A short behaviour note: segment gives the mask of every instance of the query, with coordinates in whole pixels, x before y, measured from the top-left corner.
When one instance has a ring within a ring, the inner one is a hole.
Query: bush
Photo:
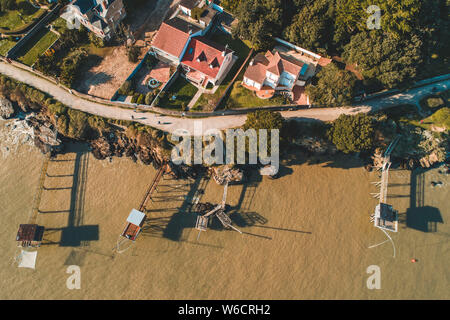
[[[105,47],[105,43],[103,39],[95,35],[95,33],[91,32],[89,32],[89,39],[92,44],[96,47],[98,48],[102,48]]]
[[[134,93],[131,100],[131,103],[137,103],[137,101],[140,95],[139,93]]]
[[[442,98],[436,96],[432,96],[424,99],[424,105],[429,108],[431,109],[435,108],[439,108],[443,106],[444,106],[445,103]]]
[[[130,80],[126,80],[119,89],[118,92],[119,94],[124,95],[130,95],[130,93],[132,90],[132,82]]]
[[[195,7],[195,8],[191,10],[191,17],[196,20],[199,20],[204,12],[206,10],[203,8]]]
[[[58,116],[60,116],[67,113],[67,107],[62,104],[62,103],[58,101],[48,106],[49,111],[54,114]]]
[[[137,99],[136,102],[138,104],[143,104],[145,99],[145,96],[142,94],[140,94]]]
[[[158,59],[154,56],[150,54],[148,54],[147,57],[146,62],[146,66],[150,69],[151,69],[158,63]]]
[[[344,153],[357,152],[370,149],[372,147],[374,139],[374,129],[372,121],[372,118],[364,114],[358,114],[354,116],[342,114],[333,124],[331,128],[327,131],[328,138],[336,145],[337,149],[343,151]]]
[[[145,103],[146,105],[150,105],[154,97],[154,93],[152,92],[148,92],[145,97]]]
[[[273,111],[268,111],[262,110],[264,111],[259,111],[253,112],[248,114],[244,126],[244,130],[251,129],[259,130],[260,129],[282,129],[284,121],[283,116],[282,118],[281,113]]]
[[[131,46],[128,50],[128,57],[129,61],[133,63],[137,63],[140,54],[140,50],[139,48],[135,46]]]
[[[84,50],[78,49],[69,54],[62,62],[61,69],[61,73],[60,77],[63,84],[70,87],[73,85],[78,75],[79,70],[81,65],[86,59],[88,55]]]
[[[15,10],[17,7],[16,0],[1,0],[0,2],[1,6],[1,10],[3,11],[10,10]],[[27,4],[29,5],[28,2]]]

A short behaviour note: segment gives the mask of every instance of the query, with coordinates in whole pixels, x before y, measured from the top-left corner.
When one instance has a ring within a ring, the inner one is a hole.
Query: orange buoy
[[[413,258],[414,259],[411,259],[412,264],[413,263],[417,262],[417,259]]]

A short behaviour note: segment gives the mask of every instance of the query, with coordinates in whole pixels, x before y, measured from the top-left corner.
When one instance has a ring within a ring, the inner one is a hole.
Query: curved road
[[[25,83],[47,93],[64,104],[74,109],[100,116],[114,119],[131,120],[156,128],[169,132],[173,132],[177,129],[183,129],[193,133],[194,123],[201,124],[203,131],[210,129],[224,129],[242,126],[246,119],[246,115],[230,115],[216,116],[199,119],[181,118],[145,113],[135,112],[131,109],[124,109],[117,107],[109,106],[86,100],[73,95],[62,88],[47,80],[5,62],[0,61],[0,73]],[[283,117],[299,120],[313,120],[330,121],[334,120],[342,114],[355,114],[361,112],[367,112],[406,103],[417,105],[419,100],[432,92],[433,87],[437,87],[437,91],[442,91],[448,89],[450,85],[450,79],[443,81],[389,96],[370,100],[350,108],[315,108],[292,111],[285,111],[281,112]]]

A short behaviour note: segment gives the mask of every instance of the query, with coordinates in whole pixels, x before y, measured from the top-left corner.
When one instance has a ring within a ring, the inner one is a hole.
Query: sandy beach
[[[215,228],[215,224],[197,240],[194,214],[188,212],[189,205],[199,197],[200,201],[218,203],[222,197],[223,187],[210,180],[163,180],[152,202],[148,205],[150,219],[133,247],[121,254],[114,253],[113,248],[131,209],[137,207],[156,172],[153,168],[124,158],[97,161],[82,144],[74,144],[49,164],[38,220],[47,230],[45,238],[53,243],[39,248],[36,269],[17,268],[13,258],[18,252],[15,237],[19,224],[28,222],[44,156],[33,146],[21,145],[7,154],[0,154],[0,196],[2,232],[0,238],[2,256],[0,268],[0,299],[424,299],[449,299],[450,232],[449,179],[436,169],[413,173],[403,170],[391,170],[388,201],[399,211],[401,221],[398,233],[390,233],[396,249],[388,242],[373,248],[368,247],[385,241],[387,237],[368,220],[377,202],[369,193],[377,191],[372,182],[378,180],[378,172],[366,172],[357,158],[338,156],[333,159],[320,158],[317,164],[308,163],[304,155],[298,154],[295,162],[288,163],[281,169],[282,177],[272,180],[253,174],[247,184],[230,186],[227,203],[231,208],[233,222],[243,233]],[[78,265],[81,269],[81,290],[69,290],[66,286],[68,265]],[[366,285],[367,277],[366,268],[377,264],[381,269],[381,290],[369,290]],[[431,187],[431,181],[443,181],[442,187]],[[5,130],[4,123],[0,123],[0,130]]]

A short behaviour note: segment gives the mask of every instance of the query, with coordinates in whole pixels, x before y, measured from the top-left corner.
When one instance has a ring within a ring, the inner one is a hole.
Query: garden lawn
[[[22,27],[31,22],[42,14],[43,9],[37,9],[32,6],[27,0],[17,0],[17,6],[20,10],[2,11],[0,14],[0,28],[10,31],[22,28]]]
[[[277,95],[269,99],[262,99],[258,98],[254,92],[245,88],[241,85],[241,81],[236,81],[233,86],[230,93],[226,103],[227,109],[248,108],[260,107],[269,106],[274,106],[286,104],[287,100],[283,96]]]
[[[5,56],[6,56],[7,52],[17,43],[8,39],[3,39],[1,40],[0,41],[0,55]]]
[[[59,37],[54,33],[45,28],[42,29],[20,49],[17,55],[18,60],[27,65],[31,66],[36,61],[38,57],[46,51],[53,43]]]
[[[164,97],[160,98],[158,105],[160,107],[170,109],[180,110],[183,105],[187,106],[196,93],[197,93],[198,89],[181,76],[179,76],[171,86],[164,92]],[[176,96],[176,98],[172,99],[173,96]]]
[[[51,23],[56,31],[62,34],[63,33],[67,30],[68,30],[67,23],[67,21],[60,17],[58,17]]]

